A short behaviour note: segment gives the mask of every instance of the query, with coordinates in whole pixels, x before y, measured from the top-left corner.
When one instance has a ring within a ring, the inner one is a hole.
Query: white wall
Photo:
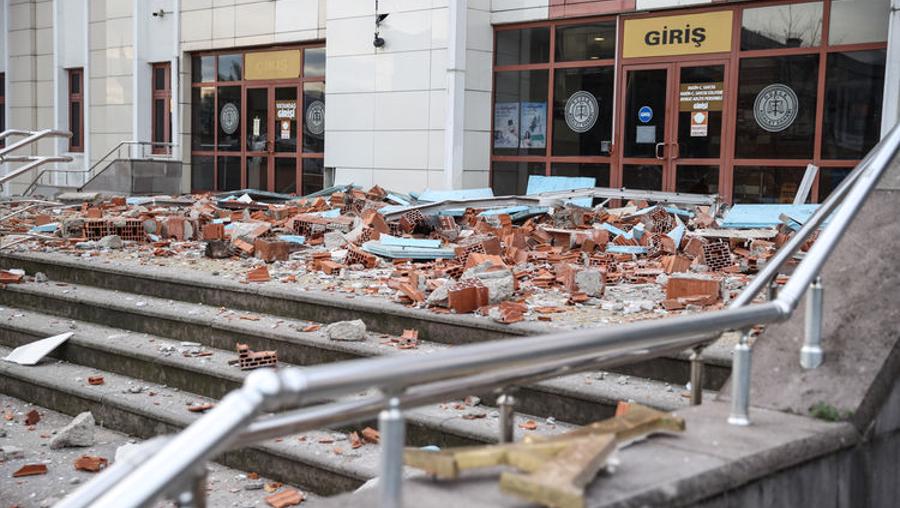
[[[178,21],[175,0],[132,0],[134,4],[134,16],[133,23],[136,36],[134,42],[133,81],[134,110],[131,140],[139,141],[151,141],[152,111],[151,107],[152,85],[152,63],[169,62],[173,77],[177,79],[176,43],[175,34]],[[177,123],[174,114],[172,119],[173,141],[177,141]],[[177,105],[177,99],[174,95],[178,87],[172,84],[173,100]],[[159,16],[160,10],[165,15]]]
[[[443,186],[444,125],[446,102],[446,37],[447,15],[446,1],[381,0],[380,11],[391,13],[380,30],[387,44],[381,49],[374,48],[374,2],[370,0],[329,0],[327,8],[326,83],[326,166],[336,168],[335,183],[354,182],[364,186],[377,185],[402,191],[421,190],[427,187],[439,188]]]
[[[495,24],[510,23],[541,20],[547,19],[549,15],[549,0],[490,0],[491,8],[491,21]]]

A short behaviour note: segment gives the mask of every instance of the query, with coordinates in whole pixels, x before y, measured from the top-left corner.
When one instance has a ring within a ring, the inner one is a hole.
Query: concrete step
[[[132,262],[86,259],[58,253],[26,252],[1,252],[0,268],[23,268],[29,273],[43,272],[56,280],[156,297],[297,319],[324,322],[352,319],[363,319],[371,331],[398,335],[408,328],[417,328],[421,339],[444,344],[461,344],[547,333],[561,330],[538,322],[524,322],[511,325],[502,325],[480,316],[468,315],[436,314],[425,309],[409,308],[382,298],[346,295],[306,290],[300,285],[286,285],[275,281],[262,284],[245,284],[190,269],[190,262],[182,262],[183,266],[145,266]],[[672,384],[684,384],[689,378],[689,353],[683,352],[614,369],[624,374],[655,379]],[[730,360],[732,347],[738,338],[736,334],[726,334],[723,338],[706,349],[704,388],[718,391],[730,375]],[[335,351],[330,358],[342,359]]]
[[[247,343],[254,350],[276,349],[284,363],[305,365],[385,354],[404,354],[412,357],[443,349],[448,346],[423,341],[416,350],[397,350],[375,333],[364,342],[334,342],[317,332],[299,332],[311,323],[257,313],[250,314],[219,308],[72,284],[26,282],[9,286],[0,293],[0,304],[89,323],[113,325],[118,328],[179,341],[192,341],[223,351],[222,367],[228,373],[235,369],[226,365],[228,359],[234,359],[235,342]],[[611,417],[619,400],[634,400],[659,409],[672,410],[688,404],[679,385],[619,374],[586,373],[563,377],[520,388],[517,395],[519,410],[544,418],[553,416],[577,424],[583,424]],[[159,346],[150,345],[123,346],[101,368],[140,377],[142,372],[155,372]],[[240,378],[232,377],[225,383],[218,379],[204,380],[193,375],[188,368],[187,373],[170,373],[164,382],[211,397],[221,397],[225,392],[238,386]],[[28,334],[28,330],[39,330],[38,337],[60,332],[41,329],[39,325],[48,316],[24,317],[30,323],[12,328],[13,322],[1,322],[0,327],[14,334]],[[123,365],[117,356],[143,349],[149,357],[140,359],[143,363],[127,367],[127,371],[115,370]],[[112,341],[103,341],[90,347],[102,350],[114,347]],[[495,394],[478,394],[487,403],[492,405]],[[114,336],[119,332],[105,331],[106,336]],[[179,380],[177,385],[167,378]]]
[[[25,457],[0,462],[0,489],[5,506],[18,506],[24,508],[54,505],[56,501],[70,494],[95,477],[94,473],[75,470],[73,463],[77,458],[86,455],[104,457],[114,464],[117,448],[136,443],[137,439],[101,426],[94,427],[95,441],[92,446],[81,448],[68,448],[53,450],[48,447],[47,435],[70,423],[71,418],[61,413],[16,398],[0,395],[0,409],[5,414],[11,414],[14,419],[1,427],[6,436],[0,440],[0,444],[15,446],[23,451]],[[269,494],[260,488],[252,487],[272,481],[263,477],[252,481],[245,472],[226,467],[210,462],[207,466],[208,506],[248,506],[261,505]],[[47,475],[17,478],[13,479],[11,475],[25,464],[44,463],[48,468]],[[35,409],[41,416],[40,422],[33,426],[22,425],[26,414]],[[322,501],[312,494],[306,492],[304,506]],[[286,485],[279,492],[291,487]]]
[[[70,415],[90,410],[102,426],[142,438],[178,432],[201,416],[186,409],[192,403],[216,402],[215,400],[166,386],[66,362],[45,360],[41,365],[28,367],[0,361],[0,392],[24,400]],[[368,445],[352,451],[347,442],[339,454],[334,451],[335,443],[319,443],[322,438],[334,439],[334,432],[314,431],[304,434],[304,441],[294,435],[225,453],[217,461],[224,465],[247,471],[254,471],[282,482],[294,484],[322,495],[330,495],[355,489],[377,474],[377,447]],[[88,385],[87,377],[103,374],[106,383],[100,385]],[[8,355],[10,348],[0,347],[0,356]],[[131,393],[128,389],[142,387],[141,393]]]
[[[214,399],[220,399],[230,391],[238,388],[249,373],[229,364],[236,356],[233,352],[212,348],[203,348],[207,356],[186,356],[179,352],[191,349],[181,346],[181,342],[85,322],[65,320],[26,310],[5,308],[0,311],[0,344],[9,347],[16,347],[40,338],[70,331],[75,334],[65,344],[53,353],[53,357],[72,363],[92,368],[100,372],[112,372],[145,382],[163,385]],[[408,411],[408,441],[410,445],[461,446],[495,442],[498,434],[497,410],[483,406],[473,407],[453,403],[425,406]],[[536,417],[520,413],[515,416],[521,423],[530,419],[538,421],[542,432],[553,433],[572,429],[572,425],[560,422],[549,424]],[[361,398],[372,394],[364,392],[356,395]],[[281,362],[280,367],[285,368],[293,365]],[[375,425],[374,421],[365,424]]]

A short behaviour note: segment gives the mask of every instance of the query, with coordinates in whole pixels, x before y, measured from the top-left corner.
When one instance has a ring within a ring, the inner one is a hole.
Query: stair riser
[[[235,351],[237,342],[248,344],[252,350],[276,350],[281,361],[299,365],[309,365],[342,361],[359,357],[348,353],[247,334],[238,330],[229,329],[227,322],[197,321],[183,321],[144,314],[137,307],[133,312],[100,306],[87,302],[75,302],[67,299],[51,300],[43,296],[7,291],[0,291],[0,304],[29,309],[39,312],[76,320],[91,322],[132,331],[176,340],[197,342],[213,348]]]
[[[404,329],[418,329],[420,339],[451,344],[461,344],[521,336],[521,332],[467,326],[425,319],[420,315],[403,315],[387,311],[384,306],[349,307],[344,304],[348,301],[338,296],[331,298],[319,298],[316,302],[298,299],[289,299],[236,291],[230,289],[152,279],[116,272],[105,272],[74,266],[63,266],[52,263],[33,260],[12,259],[0,255],[0,268],[22,268],[28,273],[44,272],[51,280],[91,286],[163,298],[270,314],[325,323],[344,320],[362,319],[372,331],[400,335]]]
[[[111,372],[155,384],[164,385],[199,395],[215,399],[221,399],[230,391],[240,388],[241,384],[235,379],[212,375],[207,371],[193,371],[179,366],[155,362],[151,359],[138,357],[120,355],[112,352],[80,344],[76,341],[70,341],[51,353],[51,357],[68,362],[93,368],[100,372]],[[407,424],[409,445],[422,446],[434,444],[444,447],[449,446],[464,446],[483,443],[485,441],[469,436],[461,436],[408,419]],[[0,323],[0,345],[13,348],[43,337],[5,328]],[[365,423],[344,429],[348,431],[364,427]],[[376,427],[377,423],[373,421],[366,424]]]
[[[85,411],[91,411],[99,424],[111,429],[141,438],[147,438],[179,432],[183,427],[147,414],[141,414],[116,405],[80,397],[76,394],[40,385],[12,376],[0,376],[0,392],[32,403],[39,404],[43,407],[73,416]],[[228,452],[218,459],[220,463],[238,469],[255,472],[272,479],[300,486],[321,495],[333,495],[354,490],[367,480],[336,471],[313,467],[279,455],[263,448],[255,447]]]

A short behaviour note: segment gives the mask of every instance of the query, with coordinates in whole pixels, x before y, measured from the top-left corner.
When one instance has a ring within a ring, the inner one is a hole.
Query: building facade
[[[183,192],[252,188],[304,195],[333,184],[379,185],[399,192],[492,186],[496,194],[525,194],[529,175],[593,177],[595,185],[686,192],[716,193],[733,202],[777,202],[792,199],[808,163],[820,166],[811,200],[821,200],[897,120],[900,97],[900,24],[896,0],[743,1],[667,0],[4,0],[0,5],[0,105],[2,126],[21,129],[60,128],[74,133],[70,140],[46,140],[35,148],[36,153],[66,153],[75,160],[59,168],[84,169],[103,164],[110,150],[128,140],[157,142],[145,156],[181,160]],[[27,174],[3,188],[6,195],[24,191],[35,177]]]

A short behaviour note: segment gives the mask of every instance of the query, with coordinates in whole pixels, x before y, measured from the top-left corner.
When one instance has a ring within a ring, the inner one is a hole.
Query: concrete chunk
[[[91,412],[83,412],[74,418],[72,422],[57,432],[50,442],[50,449],[56,449],[71,447],[86,447],[94,445],[95,420]]]
[[[328,325],[323,329],[324,334],[331,340],[340,341],[362,341],[366,339],[366,325],[362,320],[358,320],[334,322]]]

